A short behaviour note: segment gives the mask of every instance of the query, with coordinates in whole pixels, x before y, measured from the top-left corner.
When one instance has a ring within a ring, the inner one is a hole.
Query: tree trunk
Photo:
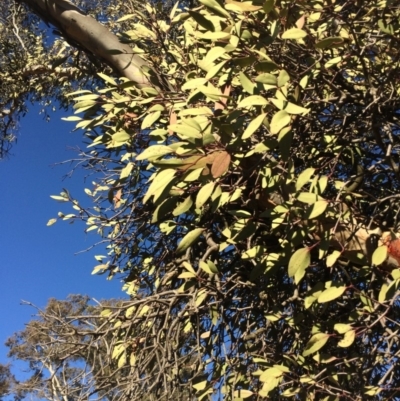
[[[127,78],[132,81],[138,83],[141,87],[150,85],[150,81],[143,73],[141,69],[142,66],[150,67],[147,63],[137,55],[133,54],[130,46],[119,41],[118,37],[93,18],[84,14],[85,13],[67,0],[16,0],[17,2],[24,3],[42,19],[57,27],[66,39],[75,42],[81,47],[104,61],[122,76]],[[114,54],[117,50],[121,54]]]

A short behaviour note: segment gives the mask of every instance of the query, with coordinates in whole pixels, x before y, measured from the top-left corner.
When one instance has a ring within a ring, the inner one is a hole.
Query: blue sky
[[[32,307],[19,305],[22,299],[43,307],[49,298],[65,299],[69,294],[85,294],[97,299],[125,297],[121,290],[122,284],[117,280],[107,281],[104,276],[91,276],[91,270],[97,263],[93,256],[97,254],[105,254],[103,249],[77,254],[91,245],[100,238],[94,233],[84,234],[84,225],[59,222],[49,228],[45,225],[50,218],[56,217],[59,210],[67,211],[71,210],[51,199],[49,195],[57,195],[66,187],[77,199],[82,199],[86,196],[83,189],[91,186],[84,183],[83,173],[74,174],[72,178],[62,179],[65,174],[72,169],[68,165],[54,166],[55,163],[70,159],[76,154],[67,147],[86,146],[81,144],[82,132],[71,132],[75,123],[61,121],[61,117],[72,113],[57,112],[51,114],[51,120],[48,124],[39,113],[39,107],[32,107],[29,113],[21,121],[19,130],[18,143],[12,148],[12,156],[8,159],[0,162],[0,220],[1,224],[0,237],[1,250],[0,309],[1,320],[0,331],[0,363],[5,363],[7,350],[3,345],[5,340],[15,332],[22,329],[35,312]]]

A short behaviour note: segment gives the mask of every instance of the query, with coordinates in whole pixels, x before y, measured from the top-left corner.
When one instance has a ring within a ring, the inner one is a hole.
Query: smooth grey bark
[[[94,55],[102,59],[122,76],[142,86],[149,86],[150,82],[148,78],[143,74],[142,66],[150,67],[144,60],[137,55],[133,54],[130,46],[119,41],[118,37],[111,32],[103,25],[90,16],[84,14],[84,12],[67,0],[15,0],[25,4],[42,18],[44,21],[49,22],[58,28],[66,39],[72,40]],[[110,54],[116,50],[121,52],[121,54]]]

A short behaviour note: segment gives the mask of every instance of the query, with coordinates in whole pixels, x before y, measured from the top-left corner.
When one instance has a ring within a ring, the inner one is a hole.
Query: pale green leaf
[[[246,139],[252,136],[257,129],[261,126],[266,116],[266,113],[263,113],[252,120],[246,128],[242,136],[242,139]]]
[[[304,357],[312,354],[318,351],[325,345],[329,338],[329,334],[323,333],[315,333],[311,338],[307,344],[303,353]]]
[[[176,206],[172,213],[174,216],[178,216],[184,213],[185,213],[192,207],[193,203],[191,196],[188,196],[184,201]]]
[[[303,248],[299,249],[291,256],[288,267],[288,271],[289,277],[294,277],[298,270],[302,271],[305,271],[309,266],[311,262],[310,250],[307,248]]]
[[[346,288],[346,286],[339,286],[341,287],[332,286],[321,293],[318,298],[318,303],[323,303],[331,301],[339,297],[345,292]]]
[[[350,324],[346,324],[338,323],[334,325],[334,330],[338,332],[339,334],[343,334],[347,332],[352,329],[352,326]]]
[[[234,397],[241,399],[245,399],[251,397],[254,393],[252,391],[243,389],[238,390],[234,391]]]
[[[121,171],[120,176],[120,180],[127,178],[130,174],[133,168],[133,163],[128,163]]]
[[[244,90],[251,95],[254,93],[255,85],[247,75],[241,71],[240,70],[238,78]]]
[[[286,70],[281,70],[279,73],[277,80],[277,83],[278,87],[281,87],[284,86],[288,81],[289,83],[290,77]]]
[[[273,116],[270,125],[270,130],[272,134],[277,134],[283,128],[289,124],[291,120],[290,115],[284,110],[280,110]]]
[[[356,334],[355,330],[350,330],[345,333],[344,338],[340,341],[338,342],[338,346],[344,348],[346,348],[352,345],[355,339],[356,335]]]
[[[60,202],[68,202],[68,198],[61,196],[51,195],[53,196],[49,196],[53,199]]]
[[[215,184],[214,182],[210,182],[206,184],[199,190],[199,191],[196,198],[196,208],[199,209],[206,203],[211,196],[214,189]]]
[[[317,202],[318,198],[319,197],[315,194],[306,192],[303,192],[297,195],[297,200],[299,200],[301,202],[309,204],[313,204],[313,203]]]
[[[341,252],[334,250],[331,254],[327,256],[326,261],[326,263],[327,267],[331,267],[336,263],[337,259],[341,256]]]
[[[168,126],[168,129],[173,131],[179,134],[184,137],[201,139],[202,135],[199,130],[186,124],[185,125],[181,124],[172,124]]]
[[[135,158],[138,160],[144,160],[149,159],[149,160],[161,157],[163,156],[174,152],[174,150],[168,146],[162,145],[153,145],[144,150],[144,151]]]
[[[117,86],[117,84],[115,80],[107,75],[103,73],[99,73],[96,75],[99,75],[103,80],[109,84],[114,85],[112,86]]]
[[[276,76],[269,73],[265,73],[258,75],[255,79],[256,82],[260,82],[260,83],[269,85],[273,86],[277,86],[277,78]]]
[[[307,214],[307,219],[313,219],[319,216],[324,213],[328,205],[328,202],[324,200],[321,200],[317,201],[313,204],[310,207]]]
[[[388,253],[388,249],[386,245],[382,245],[384,246],[377,247],[373,253],[372,256],[372,264],[376,266],[378,266],[382,264],[387,259]]]
[[[207,83],[207,79],[205,78],[195,78],[188,81],[183,85],[181,89],[184,90],[188,90],[195,89],[204,84]],[[180,114],[182,114],[181,112]]]
[[[241,101],[239,103],[237,107],[242,108],[246,108],[256,106],[264,106],[268,104],[268,100],[261,96],[257,95],[252,95],[245,98]]]
[[[155,111],[155,112],[148,114],[143,120],[141,125],[141,129],[144,129],[149,128],[159,119],[161,115],[161,111]]]
[[[340,57],[336,57],[326,62],[324,66],[325,68],[329,68],[341,62],[343,58],[342,56],[338,56]]]
[[[379,291],[378,301],[382,303],[386,301],[386,297],[388,290],[389,287],[388,284],[384,283],[381,288],[380,293]]]
[[[282,35],[282,39],[301,39],[307,36],[307,32],[301,29],[297,28],[291,28],[283,33]]]
[[[306,169],[300,173],[296,182],[296,191],[299,191],[304,185],[308,183],[311,177],[314,173],[315,172],[315,168],[308,168]]]
[[[192,245],[194,241],[196,241],[199,236],[201,235],[204,230],[203,228],[197,228],[193,230],[188,232],[182,239],[177,248],[176,253],[178,254],[183,252]]]

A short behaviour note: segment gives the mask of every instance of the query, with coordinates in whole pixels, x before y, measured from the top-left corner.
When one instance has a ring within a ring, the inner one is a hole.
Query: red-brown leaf
[[[231,159],[230,154],[225,151],[222,151],[217,154],[212,165],[211,171],[213,178],[217,178],[221,176],[228,170],[230,163]]]

